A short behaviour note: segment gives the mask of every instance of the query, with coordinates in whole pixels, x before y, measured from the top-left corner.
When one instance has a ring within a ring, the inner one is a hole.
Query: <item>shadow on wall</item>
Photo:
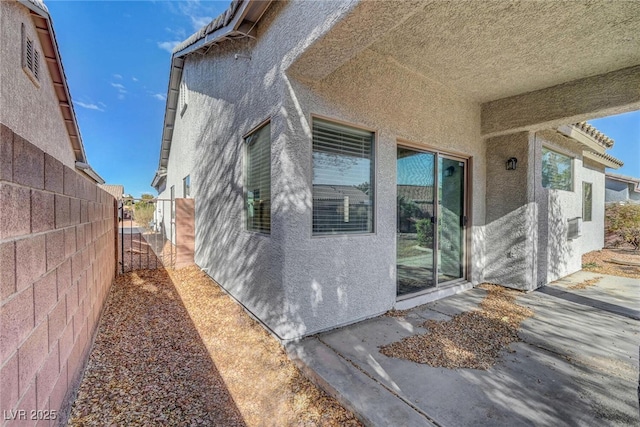
[[[485,257],[486,281],[504,286],[520,289],[534,289],[532,273],[534,269],[532,262],[535,249],[533,242],[533,236],[535,236],[535,203],[529,203],[504,214],[486,225],[487,245]]]
[[[201,76],[213,68],[234,67],[235,78],[230,86],[213,85],[203,79],[190,85],[189,90],[197,96],[197,107],[185,114],[195,114],[185,125],[189,126],[188,133],[195,146],[193,176],[196,206],[196,225],[195,260],[198,265],[281,338],[296,337],[304,334],[306,329],[296,307],[288,303],[283,286],[283,257],[282,242],[284,232],[278,218],[288,206],[296,206],[306,197],[297,193],[306,187],[294,179],[305,175],[301,165],[289,162],[280,153],[286,141],[282,134],[285,123],[275,118],[280,111],[281,105],[268,103],[268,99],[277,94],[276,79],[256,78],[249,62],[212,61],[207,57],[196,59],[195,69]],[[272,206],[271,235],[264,235],[245,231],[243,173],[244,135],[266,118],[275,117],[271,124],[271,176],[280,179],[284,175],[292,182],[272,184],[272,188],[287,188],[284,194],[271,194]],[[232,41],[216,55],[233,57],[233,52],[249,50],[254,41]],[[265,102],[255,105],[256,94],[264,94]],[[223,70],[211,70],[215,75]],[[189,76],[198,79],[197,72]],[[277,74],[277,69],[266,74]]]
[[[549,190],[542,187],[542,196],[540,202],[538,220],[539,224],[538,257],[538,286],[543,286],[564,276],[571,273],[571,261],[574,256],[573,244],[568,237],[568,223],[557,190]]]

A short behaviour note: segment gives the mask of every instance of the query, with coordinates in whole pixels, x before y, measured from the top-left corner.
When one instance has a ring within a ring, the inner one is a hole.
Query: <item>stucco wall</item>
[[[574,174],[573,191],[568,191],[543,188],[541,179],[542,173],[542,165],[540,160],[536,163],[536,179],[535,186],[539,225],[538,286],[551,282],[581,269],[581,257],[584,253],[602,248],[604,244],[604,167],[590,161],[583,162],[581,145],[565,138],[552,131],[543,131],[535,134],[535,150],[537,159],[541,159],[543,146],[573,157]],[[583,222],[581,236],[572,240],[567,239],[568,219],[582,217],[582,181],[593,183],[593,201],[592,222]]]
[[[64,165],[73,168],[75,167],[75,158],[53,86],[35,27],[27,9],[15,1],[0,1],[0,56],[2,60],[0,64],[0,122],[8,126],[45,152],[60,160]],[[34,42],[40,54],[40,87],[36,86],[22,68],[22,45],[21,26],[24,22],[27,34]]]
[[[349,3],[306,2],[274,3],[260,24],[257,40],[225,42],[203,57],[195,55],[186,58],[184,80],[189,89],[187,110],[176,121],[168,168],[167,189],[159,197],[168,198],[170,185],[176,185],[176,196],[181,196],[182,178],[191,173],[193,194],[196,201],[196,262],[261,319],[283,339],[291,339],[379,314],[393,307],[396,295],[395,263],[396,227],[396,146],[398,138],[436,149],[454,151],[474,158],[471,176],[473,192],[472,214],[475,243],[470,247],[475,265],[470,269],[476,281],[482,280],[483,247],[480,230],[484,221],[484,148],[479,135],[480,121],[479,106],[432,82],[419,78],[396,64],[367,51],[337,70],[323,81],[311,86],[289,77],[286,72],[298,55],[350,7]],[[372,129],[376,132],[376,232],[368,235],[312,237],[311,154],[310,122],[312,113]],[[270,237],[244,231],[242,165],[244,134],[271,117],[272,157],[272,229]]]
[[[529,132],[519,133],[492,138],[486,141],[487,171],[486,212],[486,245],[488,249],[486,257],[485,280],[489,282],[525,290],[535,289],[536,271],[535,267],[537,246],[536,242],[537,224],[536,216],[537,208],[534,200],[532,187],[535,161]],[[512,157],[517,158],[516,170],[506,170],[506,161]]]

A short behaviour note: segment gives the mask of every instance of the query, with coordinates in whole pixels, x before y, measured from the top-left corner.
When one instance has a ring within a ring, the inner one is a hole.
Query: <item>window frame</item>
[[[593,182],[582,181],[582,222],[593,222]],[[589,203],[588,218],[586,214],[586,208],[585,197],[586,193],[585,188],[587,185],[589,188],[589,194],[590,198]]]
[[[377,182],[378,160],[378,130],[372,128],[368,126],[318,114],[312,113],[309,117],[309,129],[310,133],[309,144],[309,173],[308,177],[310,186],[311,204],[311,215],[309,231],[310,238],[314,239],[354,237],[364,237],[377,235],[378,202],[378,187]],[[361,131],[372,133],[372,143],[371,150],[372,154],[371,165],[371,171],[372,193],[373,200],[371,212],[372,212],[371,231],[328,233],[316,234],[313,230],[313,175],[314,171],[313,146],[313,122],[316,120],[324,121],[336,125],[354,128]]]
[[[186,198],[191,198],[191,191],[190,174],[189,174],[183,178],[183,197]]]
[[[541,154],[540,161],[541,166],[540,185],[544,188],[548,190],[575,192],[576,187],[575,164],[575,156],[554,147],[543,145],[541,150]],[[544,158],[545,150],[567,158],[569,159],[570,163],[571,177],[570,179],[571,181],[568,189],[564,188],[558,188],[550,186],[544,186],[543,182],[544,172]]]
[[[272,144],[271,121],[271,116],[253,128],[242,137],[242,181],[243,191],[242,208],[243,230],[245,232],[268,237],[271,235],[272,215],[272,193],[271,189],[272,185]],[[260,230],[249,229],[248,200],[248,185],[247,181],[249,176],[248,169],[248,138],[267,126],[269,126],[269,160],[268,158],[269,171],[269,228],[268,232]]]

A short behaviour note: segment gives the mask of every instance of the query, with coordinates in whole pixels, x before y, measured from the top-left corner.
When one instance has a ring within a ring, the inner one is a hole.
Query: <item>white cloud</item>
[[[194,31],[198,30],[212,21],[211,13],[220,14],[218,8],[211,2],[202,2],[198,0],[191,0],[187,1],[178,2],[179,13],[190,18]]]
[[[210,23],[213,19],[212,17],[206,16],[190,16],[194,30],[198,30],[204,26]]]
[[[122,94],[119,94],[117,97],[117,99],[122,100],[126,99],[124,98],[126,97]]]
[[[119,94],[122,95],[127,93],[127,91],[124,85],[119,83],[113,83],[112,81],[111,86],[117,89]],[[118,99],[124,99],[122,98],[119,95]]]
[[[74,103],[75,104],[83,108],[93,110],[104,112],[105,110],[97,105],[93,103],[86,103],[78,101],[73,101]],[[102,105],[106,107],[103,103],[98,103]]]
[[[166,96],[165,95],[160,93],[157,93],[152,95],[153,97],[154,98],[161,101],[165,101],[166,100]]]
[[[135,75],[133,78],[132,76],[132,81],[137,82],[139,81],[137,77],[136,79]]]
[[[170,53],[172,53],[174,48],[181,42],[179,41],[167,41],[163,42],[158,42],[158,47]]]
[[[123,78],[122,75],[118,74],[114,74],[113,77],[117,79],[121,79]]]

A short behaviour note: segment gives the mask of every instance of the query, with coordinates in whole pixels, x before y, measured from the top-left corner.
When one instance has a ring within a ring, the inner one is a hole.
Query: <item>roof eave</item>
[[[26,0],[19,0],[17,1],[31,11],[41,45],[45,47],[51,46],[51,53],[54,56],[45,56],[46,61],[55,90],[62,116],[65,121],[65,123],[76,161],[86,163],[87,159],[71,97],[66,78],[50,15],[43,3],[41,7],[32,1]],[[37,17],[45,21],[46,25],[42,26]]]
[[[599,163],[609,168],[616,169],[622,167],[624,163],[620,160],[612,156],[606,154],[596,153],[589,151],[583,151],[583,157],[584,157]]]
[[[587,147],[591,150],[601,154],[605,154],[606,148],[599,143],[591,136],[579,129],[571,125],[559,126],[558,131],[561,133],[579,142]]]
[[[98,184],[104,184],[105,180],[88,164],[84,162],[82,162],[76,161],[75,165],[77,169],[81,171]]]
[[[172,54],[171,65],[163,125],[162,140],[158,170],[167,168],[177,110],[179,89],[184,63],[184,58],[188,55],[204,49],[225,39],[238,36],[246,36],[253,37],[255,33],[255,26],[273,0],[250,0],[243,3],[229,23],[192,44]],[[244,20],[248,17],[254,17],[255,21],[249,23]]]

